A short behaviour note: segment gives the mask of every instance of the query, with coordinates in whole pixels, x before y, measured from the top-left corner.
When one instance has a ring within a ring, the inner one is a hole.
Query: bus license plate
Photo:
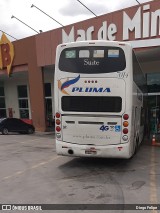
[[[85,150],[85,154],[89,154],[96,155],[97,153],[97,151],[95,150]]]

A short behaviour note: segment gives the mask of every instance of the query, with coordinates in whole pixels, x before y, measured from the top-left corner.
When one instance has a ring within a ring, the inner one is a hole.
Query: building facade
[[[17,117],[23,119],[27,122],[32,122],[38,131],[46,131],[47,126],[53,125],[54,113],[54,69],[56,49],[57,45],[61,43],[83,40],[94,40],[101,39],[114,41],[114,40],[130,42],[137,52],[141,66],[147,77],[149,92],[149,104],[155,124],[159,111],[158,105],[160,104],[160,52],[160,1],[153,1],[147,3],[100,16],[80,22],[36,35],[13,42],[14,52],[14,58],[10,57],[11,63],[11,67],[8,67],[3,64],[9,60],[4,56],[7,51],[7,47],[4,52],[2,46],[4,42],[0,41],[1,49],[0,61],[4,58],[4,63],[0,63],[0,117]],[[156,112],[156,118],[153,116]]]

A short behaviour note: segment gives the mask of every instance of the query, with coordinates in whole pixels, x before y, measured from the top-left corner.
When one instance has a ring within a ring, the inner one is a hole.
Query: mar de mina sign
[[[122,22],[123,23],[119,24],[112,22],[108,22],[107,20],[107,16],[108,15],[104,16],[104,21],[102,21],[97,30],[94,25],[90,26],[86,29],[76,29],[76,25],[71,27],[70,32],[66,32],[63,28],[62,31],[62,43],[78,41],[91,40],[93,40],[93,36],[94,34],[94,39],[101,40],[106,40],[115,41],[113,40],[129,41],[132,45],[134,47],[140,47],[159,46],[160,44],[160,5],[159,3],[159,8],[155,8],[157,9],[153,11],[152,12],[150,3],[142,6],[138,7],[132,16],[132,17],[125,11],[119,11],[121,12],[122,20],[121,18]],[[92,19],[92,23],[96,22],[97,21],[96,17],[95,20]],[[130,39],[130,35],[132,32],[132,39]],[[116,13],[115,11],[115,15],[116,17]],[[118,38],[121,37],[120,39]]]

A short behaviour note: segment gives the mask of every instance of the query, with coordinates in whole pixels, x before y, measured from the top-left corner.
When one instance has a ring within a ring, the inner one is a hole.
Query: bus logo
[[[73,87],[72,92],[78,92],[82,93],[80,92],[91,93],[91,92],[98,93],[104,93],[105,92],[110,93],[111,92],[110,88],[106,88],[100,87],[101,88],[93,87],[85,87],[87,88],[79,87]]]
[[[79,76],[71,80],[66,80],[63,84],[59,79],[58,83],[58,87],[62,92],[63,93],[69,95],[68,92],[64,89],[67,88],[72,85],[79,81],[80,77],[80,74]]]
[[[111,91],[112,90],[108,87],[109,88],[104,87],[106,88],[100,87],[84,87],[86,88],[82,87],[73,87],[71,91],[72,93],[76,92],[80,93],[84,92],[82,93],[106,93],[104,92],[110,93]],[[69,80],[67,79],[66,81],[62,83],[61,80],[58,80],[58,87],[59,89],[63,94],[70,95],[65,89],[74,84],[78,82],[80,78],[80,74],[79,76],[71,80]]]

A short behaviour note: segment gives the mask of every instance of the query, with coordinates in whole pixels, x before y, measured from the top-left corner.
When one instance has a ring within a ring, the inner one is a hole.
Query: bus
[[[146,85],[146,79],[141,69],[136,56],[130,44],[124,42],[112,41],[83,41],[67,43],[58,45],[56,52],[55,73],[54,81],[55,111],[55,125],[56,147],[56,151],[58,155],[70,156],[89,157],[120,158],[129,159],[134,155],[143,138],[145,118],[144,96]]]

